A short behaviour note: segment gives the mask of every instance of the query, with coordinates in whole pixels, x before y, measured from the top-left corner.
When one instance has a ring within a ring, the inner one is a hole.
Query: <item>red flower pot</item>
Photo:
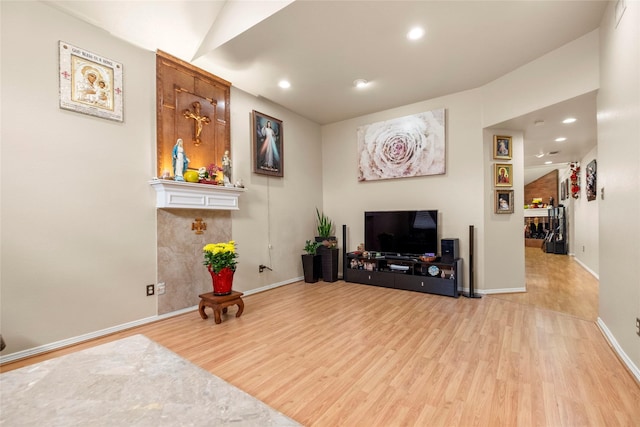
[[[213,271],[208,267],[207,267],[212,277],[213,291],[214,295],[218,296],[231,294],[232,287],[234,271],[229,268],[223,268],[217,273]]]

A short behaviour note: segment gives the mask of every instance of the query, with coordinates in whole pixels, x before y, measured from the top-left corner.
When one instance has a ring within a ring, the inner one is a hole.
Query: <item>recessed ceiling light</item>
[[[546,165],[553,164],[553,162],[551,161],[546,161],[544,164]]]
[[[291,86],[290,82],[286,80],[281,80],[278,84],[278,86],[284,89],[290,88]]]
[[[555,141],[558,142],[562,142],[566,141],[567,138],[565,137],[558,137],[560,138],[556,138]]]
[[[353,83],[355,87],[360,89],[365,87],[367,86],[369,82],[367,80],[363,79],[355,79]]]
[[[544,153],[538,153],[540,154],[536,154],[535,157],[540,158],[544,157]]]
[[[413,27],[407,34],[407,38],[410,40],[417,40],[423,37],[425,33],[424,29],[420,27]]]
[[[573,123],[577,121],[577,119],[572,117],[566,119],[561,123],[568,124]]]

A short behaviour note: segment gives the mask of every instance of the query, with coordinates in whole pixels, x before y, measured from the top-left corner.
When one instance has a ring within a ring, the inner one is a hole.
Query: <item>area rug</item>
[[[299,426],[296,422],[232,385],[202,369],[142,335],[137,335],[4,373],[0,375],[0,425],[13,426],[43,425],[52,426],[90,425],[95,426],[122,426],[127,425],[150,426]]]

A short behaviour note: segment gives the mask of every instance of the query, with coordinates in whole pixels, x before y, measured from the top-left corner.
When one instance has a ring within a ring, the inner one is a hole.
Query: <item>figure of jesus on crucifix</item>
[[[199,146],[201,142],[200,138],[204,124],[210,124],[211,120],[208,116],[203,116],[200,114],[201,106],[197,101],[191,104],[195,111],[195,113],[188,109],[183,110],[183,116],[187,119],[194,119],[194,145]]]

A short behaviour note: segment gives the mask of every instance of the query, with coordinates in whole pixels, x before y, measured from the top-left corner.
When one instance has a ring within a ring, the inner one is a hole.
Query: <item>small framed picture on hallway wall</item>
[[[587,165],[586,176],[586,191],[587,201],[591,201],[596,200],[597,176],[597,163],[595,159]]]
[[[496,187],[513,187],[512,170],[512,164],[503,164],[497,163],[494,167],[494,182]]]
[[[510,214],[514,212],[513,200],[514,196],[514,190],[495,190],[495,213],[500,214]]]
[[[494,135],[493,154],[493,159],[499,159],[508,160],[512,159],[512,136],[504,136]]]
[[[283,177],[283,122],[275,118],[253,110],[252,113],[252,148],[254,169],[254,173],[273,176]]]

